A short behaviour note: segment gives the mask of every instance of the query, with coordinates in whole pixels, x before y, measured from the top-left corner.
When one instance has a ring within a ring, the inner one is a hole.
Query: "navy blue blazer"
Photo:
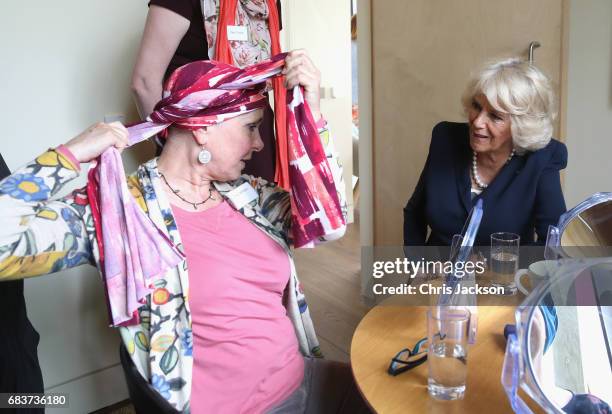
[[[404,246],[430,245],[437,246],[449,246],[454,234],[460,234],[472,206],[479,198],[483,199],[484,212],[475,244],[481,246],[489,246],[491,233],[503,231],[520,234],[522,245],[545,243],[549,225],[557,225],[560,215],[567,210],[561,188],[559,171],[567,166],[567,147],[553,138],[545,148],[519,156],[515,156],[502,169],[488,187],[478,196],[472,200],[470,170],[472,159],[472,151],[470,146],[468,125],[464,123],[442,122],[434,126],[428,157],[415,190],[404,210]],[[426,240],[428,226],[431,232]]]

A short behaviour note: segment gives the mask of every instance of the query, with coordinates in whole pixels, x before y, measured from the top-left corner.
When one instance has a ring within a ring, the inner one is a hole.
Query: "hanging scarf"
[[[209,58],[220,62],[227,63],[240,67],[255,64],[259,59],[280,54],[280,18],[275,0],[266,0],[261,2],[230,0],[201,0],[202,11],[205,19],[205,28],[209,50]],[[283,78],[277,77],[272,80],[275,106],[276,157],[274,181],[286,190],[290,190],[290,177],[288,169],[286,123],[286,90],[283,85]],[[255,34],[261,35],[262,39],[253,39],[249,41],[229,41],[227,33],[227,27],[236,25],[247,27],[251,35]],[[261,30],[257,29],[260,24]]]
[[[180,263],[184,258],[164,233],[155,226],[140,208],[129,192],[119,152],[113,146],[100,155],[96,167],[89,172],[88,191],[97,237],[112,324],[116,326],[139,323],[137,309],[143,304],[155,281],[164,275],[166,271]],[[281,73],[286,54],[280,54],[265,62],[242,69],[226,64],[210,61],[197,61],[178,68],[170,77],[165,89],[170,94],[160,101],[146,121],[129,127],[129,144],[133,145],[173,126],[178,128],[194,130],[217,124],[226,120],[263,107],[265,103],[265,81]],[[317,239],[336,230],[345,224],[331,174],[315,124],[301,87],[295,87],[288,105],[288,122],[283,129],[288,132],[288,153],[291,178],[292,233],[295,247],[307,246]]]
[[[278,37],[278,30],[271,28],[269,24],[273,13],[276,26],[280,29],[280,11],[277,7],[277,3],[266,0],[241,0],[236,2],[224,0],[200,0],[201,9],[204,20],[204,28],[207,40],[208,54],[209,59],[230,63],[241,68],[253,65],[268,59],[273,55],[272,49],[273,37]],[[247,41],[230,41],[228,45],[231,49],[232,59],[221,57],[217,55],[217,39],[218,27],[225,33],[228,24],[240,26],[246,28],[248,37]],[[220,24],[220,14],[229,7],[235,11],[227,16],[228,17],[234,16],[234,18]]]

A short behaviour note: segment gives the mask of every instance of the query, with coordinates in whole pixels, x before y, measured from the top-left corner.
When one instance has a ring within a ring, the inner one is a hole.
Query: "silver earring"
[[[199,163],[203,164],[207,164],[211,161],[212,157],[212,156],[211,152],[203,148],[202,149],[198,155],[198,159]]]

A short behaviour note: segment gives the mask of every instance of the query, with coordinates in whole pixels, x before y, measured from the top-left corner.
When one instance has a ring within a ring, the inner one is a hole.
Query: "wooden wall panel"
[[[373,142],[374,212],[374,242],[378,245],[398,245],[402,243],[403,208],[411,195],[425,161],[433,126],[441,120],[460,121],[465,119],[460,99],[470,75],[486,61],[499,57],[526,56],[529,43],[535,39],[543,45],[535,51],[536,64],[548,74],[555,84],[559,84],[561,73],[562,27],[563,0],[516,0],[511,3],[500,0],[410,0],[377,0],[372,2]]]

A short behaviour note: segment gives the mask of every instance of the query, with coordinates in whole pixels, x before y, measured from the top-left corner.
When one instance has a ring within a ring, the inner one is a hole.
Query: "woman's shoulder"
[[[245,184],[248,184],[256,190],[263,187],[270,187],[275,185],[274,183],[270,183],[266,180],[262,178],[252,175],[247,174],[243,174],[235,180],[224,182],[217,182],[216,184],[217,188],[221,187],[225,189],[230,190],[235,189]]]
[[[215,182],[215,188],[223,194],[228,194],[235,190],[241,193],[247,193],[250,191],[255,190],[259,197],[263,197],[264,198],[274,193],[287,192],[276,184],[277,183],[270,182],[263,178],[254,176],[252,175],[244,174],[235,180],[224,182]],[[252,190],[248,190],[250,186]]]
[[[552,138],[550,142],[542,149],[550,153],[552,157],[560,158],[560,159],[564,158],[567,160],[568,153],[566,145],[562,142],[556,139]]]
[[[254,188],[257,190],[266,189],[275,190],[282,189],[274,182],[269,181],[264,178],[252,175],[247,174],[243,174],[235,181],[231,183],[234,186],[238,186],[246,182],[250,184]]]
[[[187,19],[187,20],[191,20],[193,16],[199,12],[200,16],[202,14],[200,10],[201,5],[199,0],[150,0],[148,4],[161,7],[169,10],[174,12]]]
[[[469,128],[467,123],[443,121],[435,125],[432,131],[432,134],[430,148],[430,152],[444,152],[449,151],[454,152],[459,148],[469,145]]]
[[[435,125],[432,132],[432,136],[453,137],[460,136],[464,136],[469,132],[468,124],[464,122],[459,122],[441,121]]]
[[[530,154],[530,160],[544,168],[558,169],[559,170],[563,169],[567,166],[568,158],[568,152],[565,144],[553,138],[545,147]]]

